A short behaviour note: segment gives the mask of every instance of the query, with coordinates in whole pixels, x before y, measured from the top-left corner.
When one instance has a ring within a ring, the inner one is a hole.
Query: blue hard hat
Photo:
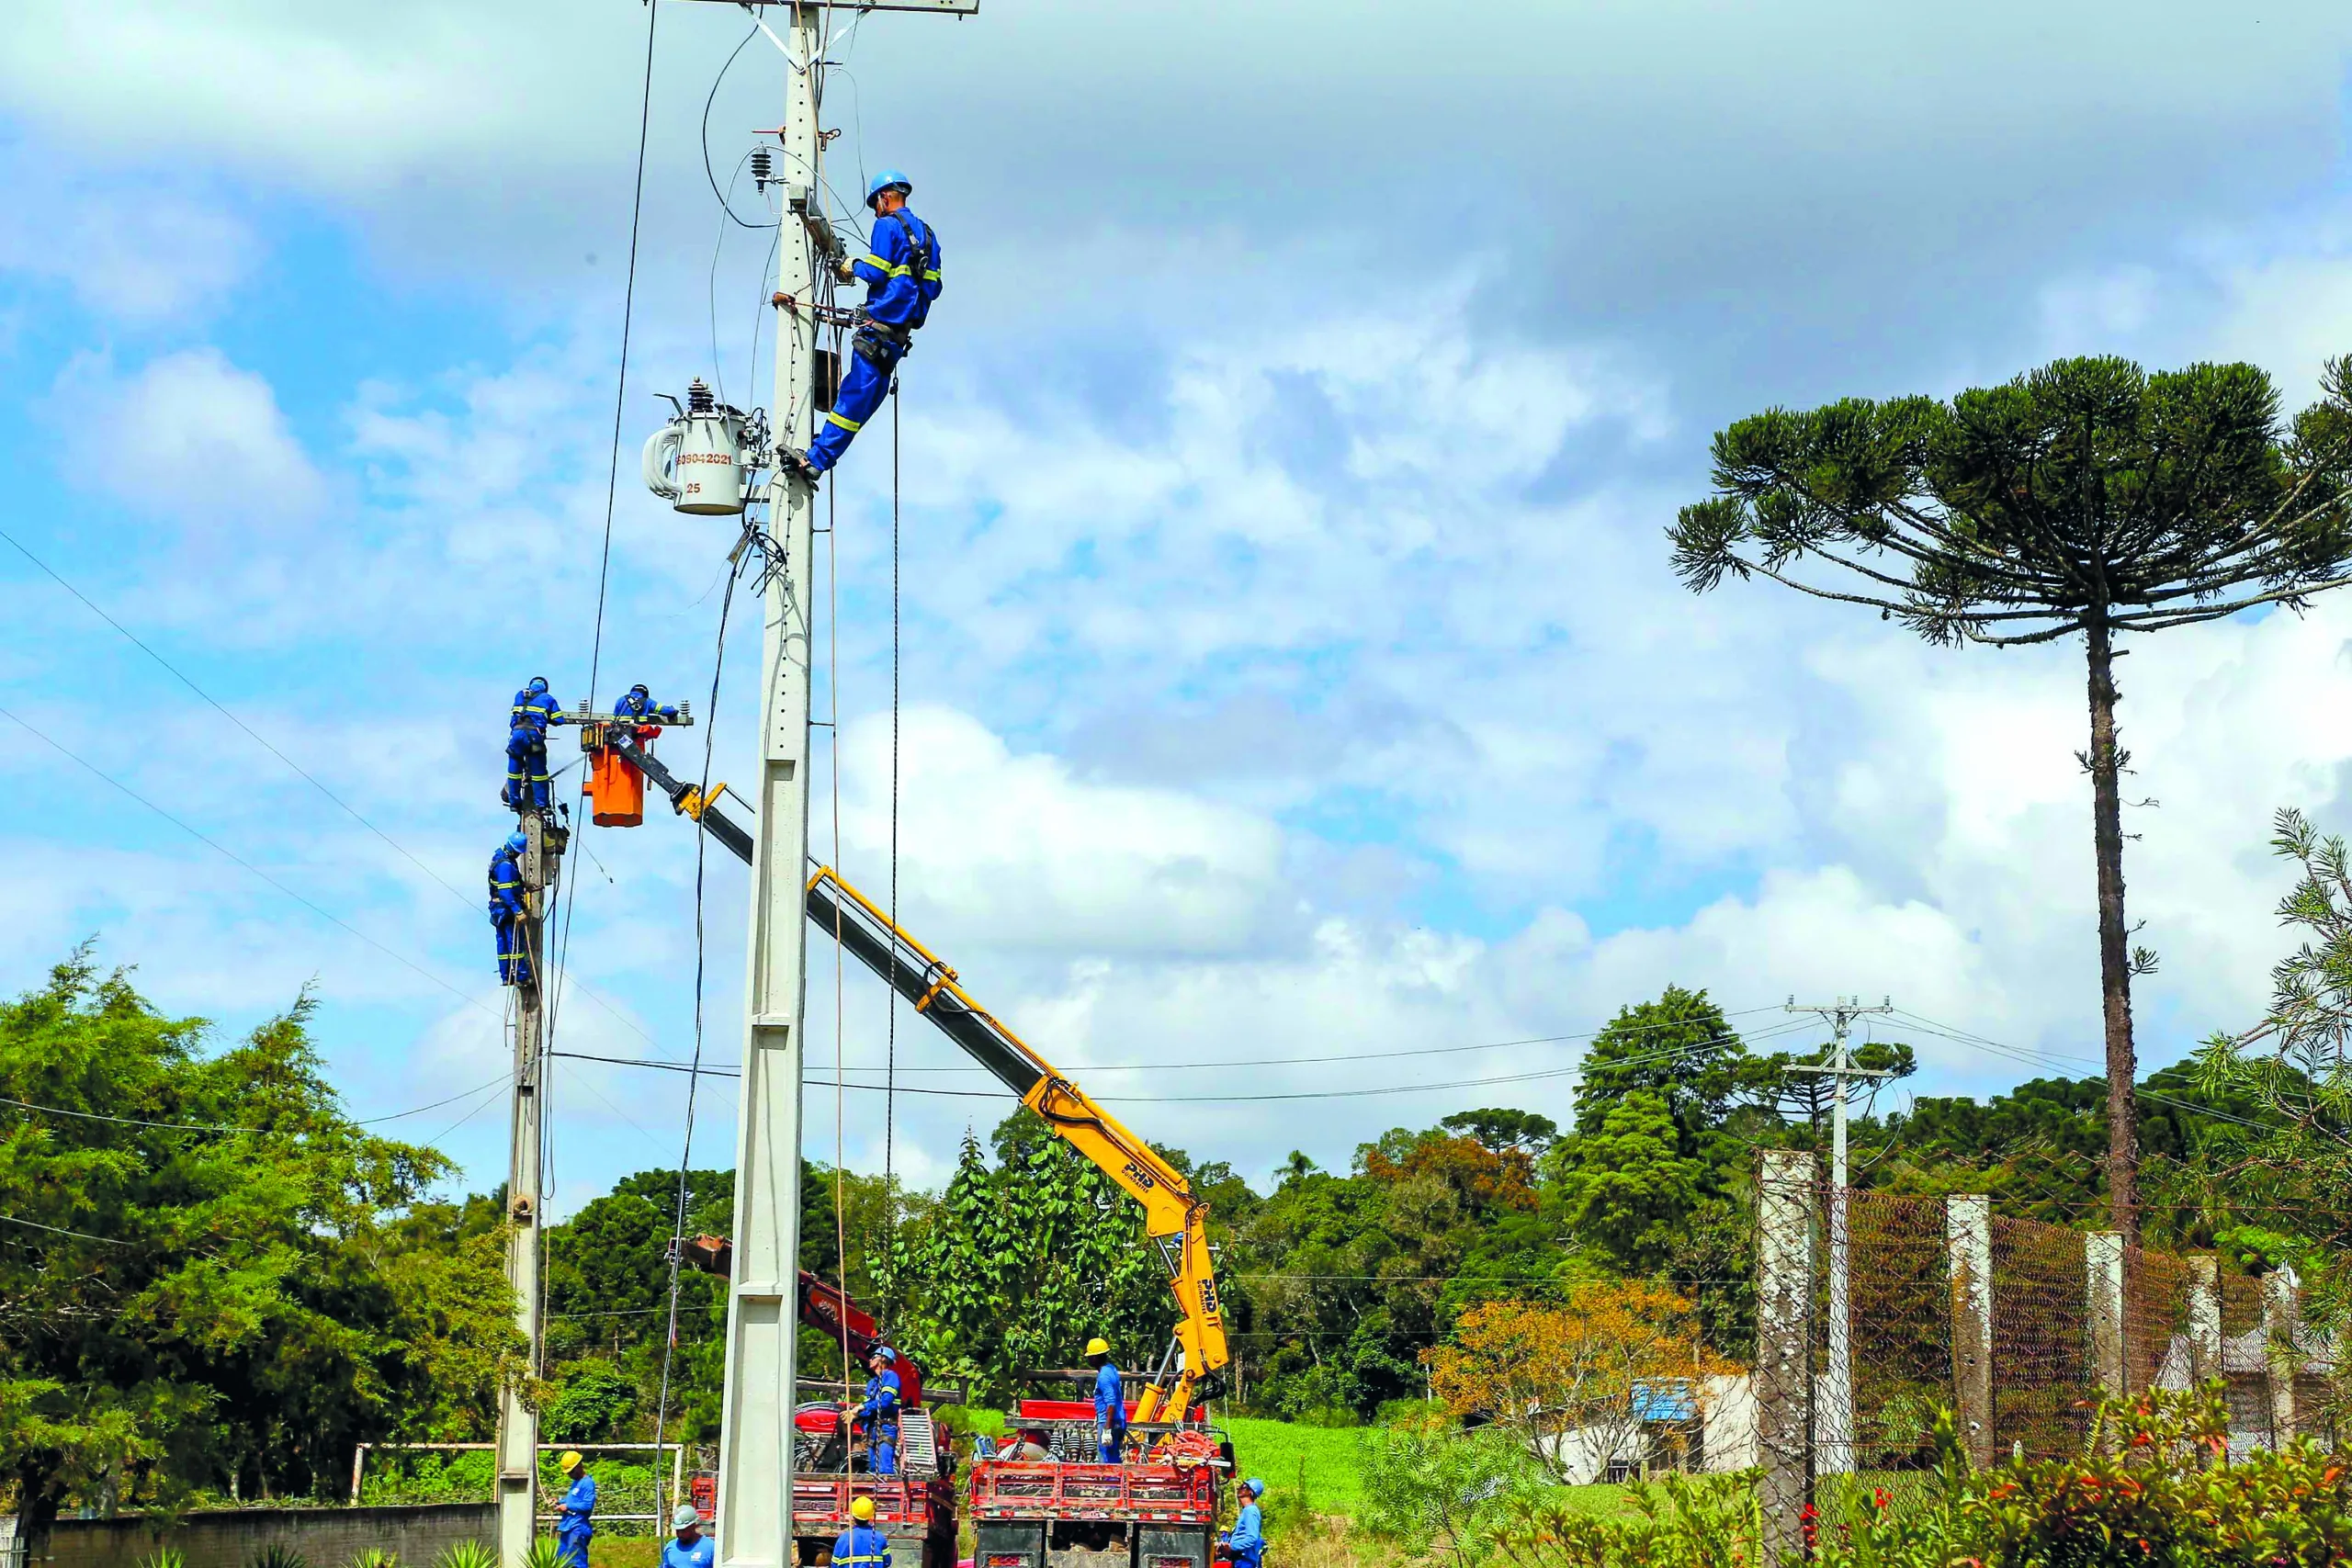
[[[1262,1496],[1266,1489],[1266,1483],[1262,1478],[1250,1477],[1244,1483],[1254,1496]]]
[[[510,836],[505,842],[505,847],[508,851],[519,853],[526,850],[528,845],[527,834],[517,830]]]
[[[865,202],[870,209],[874,207],[879,195],[885,190],[896,187],[902,196],[911,196],[911,181],[903,172],[894,168],[885,168],[876,173],[870,181]]]
[[[629,692],[633,694],[644,694],[650,696],[650,688],[644,683],[640,682],[632,685]]]
[[[896,1359],[895,1352],[892,1348],[887,1346],[876,1347],[873,1355],[886,1362],[894,1363]]]
[[[535,676],[530,679],[528,689],[535,694],[546,694],[549,689],[549,683],[545,676]]]

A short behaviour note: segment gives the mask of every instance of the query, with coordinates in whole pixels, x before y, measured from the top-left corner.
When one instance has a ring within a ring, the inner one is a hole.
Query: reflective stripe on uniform
[[[862,422],[854,422],[843,417],[837,412],[828,412],[828,423],[841,427],[854,434],[862,430]]]

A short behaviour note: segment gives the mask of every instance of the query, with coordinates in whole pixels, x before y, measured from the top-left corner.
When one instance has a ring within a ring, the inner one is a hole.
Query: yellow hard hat
[[[1084,1353],[1090,1356],[1096,1355],[1108,1355],[1111,1348],[1106,1339],[1098,1336],[1090,1339],[1086,1346]]]
[[[566,1472],[582,1465],[583,1461],[582,1455],[575,1450],[567,1450],[559,1456],[559,1468]]]
[[[860,1495],[853,1500],[850,1510],[854,1517],[860,1521],[871,1521],[875,1515],[875,1505],[871,1496]]]

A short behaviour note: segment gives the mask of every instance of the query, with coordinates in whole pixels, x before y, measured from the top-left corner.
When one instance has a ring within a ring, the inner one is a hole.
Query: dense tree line
[[[199,1021],[168,1018],[81,952],[0,1019],[0,1464],[28,1524],[72,1502],[170,1507],[194,1498],[334,1495],[358,1441],[480,1439],[492,1432],[501,1381],[524,1377],[502,1272],[504,1194],[440,1198],[451,1169],[435,1152],[379,1136],[345,1115],[310,1038],[310,999],[222,1049]],[[1263,1179],[1163,1149],[1209,1201],[1234,1349],[1227,1398],[1256,1412],[1351,1423],[1425,1393],[1429,1352],[1481,1303],[1566,1302],[1595,1279],[1652,1280],[1690,1299],[1711,1355],[1742,1358],[1751,1332],[1750,1175],[1758,1147],[1819,1144],[1824,1091],[1797,1057],[1752,1050],[1704,993],[1674,988],[1623,1010],[1589,1044],[1567,1125],[1525,1110],[1488,1107],[1383,1134],[1335,1170],[1295,1150]],[[800,1264],[849,1288],[934,1375],[962,1375],[988,1403],[1008,1397],[1023,1367],[1073,1365],[1087,1337],[1102,1332],[1130,1366],[1148,1366],[1167,1343],[1173,1309],[1133,1203],[1024,1111],[967,1140],[942,1192],[886,1191],[878,1178],[806,1166]],[[716,1436],[724,1336],[725,1285],[691,1269],[679,1273],[673,1341],[671,1238],[681,1216],[678,1172],[630,1176],[548,1232],[548,1369],[532,1392],[550,1439],[587,1441],[650,1436],[668,1370],[667,1431]],[[2014,1211],[2096,1224],[2103,1191],[2103,1083],[2041,1078],[1984,1101],[1931,1098],[1853,1120],[1857,1184],[1915,1192],[1991,1189]],[[2300,1245],[2290,1178],[2246,1185],[2252,1124],[2292,1098],[2341,1090],[2273,1062],[2251,1083],[2206,1064],[2156,1073],[2138,1096],[2153,1238],[2242,1246],[2253,1263]],[[694,1170],[684,1179],[684,1231],[724,1234],[731,1220],[731,1174]],[[840,1376],[839,1347],[804,1331],[807,1375]],[[1875,1043],[1865,1059],[1898,1075],[1911,1070],[1908,1047]],[[2310,1121],[2317,1155],[2338,1145],[2323,1115]]]

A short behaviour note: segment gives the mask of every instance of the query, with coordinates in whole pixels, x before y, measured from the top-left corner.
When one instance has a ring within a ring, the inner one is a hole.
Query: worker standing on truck
[[[924,324],[931,305],[943,289],[937,233],[906,208],[912,182],[897,169],[883,169],[870,182],[866,201],[874,215],[868,254],[837,263],[836,273],[845,282],[865,281],[868,292],[851,344],[851,361],[820,430],[805,455],[784,449],[783,464],[811,485],[840,460],[854,436],[889,391],[898,365],[910,350],[913,333]]]
[[[1239,1489],[1241,1504],[1234,1525],[1220,1538],[1235,1568],[1260,1568],[1266,1545],[1260,1504],[1265,1486],[1263,1479],[1252,1477],[1243,1482]]]
[[[560,1505],[556,1533],[560,1568],[589,1568],[589,1542],[594,1534],[593,1515],[598,1499],[595,1481],[587,1472],[582,1456],[578,1451],[567,1451],[559,1457],[559,1466],[572,1480]]]
[[[899,1407],[902,1385],[895,1368],[895,1352],[888,1346],[876,1346],[869,1360],[870,1376],[865,1386],[863,1402],[856,1413],[856,1423],[865,1435],[869,1471],[876,1474],[895,1474]]]
[[[713,1568],[715,1562],[715,1543],[700,1534],[701,1517],[694,1506],[682,1504],[673,1513],[673,1541],[664,1544],[659,1568]]]
[[[489,912],[496,931],[499,973],[503,986],[533,984],[526,932],[526,908],[519,859],[529,844],[526,833],[517,830],[507,838],[493,855],[488,869]]]
[[[850,1504],[853,1522],[849,1529],[838,1537],[831,1552],[831,1568],[890,1568],[891,1560],[888,1537],[873,1525],[875,1504],[871,1495],[859,1495]]]
[[[1120,1370],[1111,1361],[1108,1341],[1099,1336],[1089,1340],[1085,1354],[1090,1364],[1097,1370],[1093,1397],[1097,1426],[1096,1433],[1100,1462],[1119,1463],[1127,1424]]]

